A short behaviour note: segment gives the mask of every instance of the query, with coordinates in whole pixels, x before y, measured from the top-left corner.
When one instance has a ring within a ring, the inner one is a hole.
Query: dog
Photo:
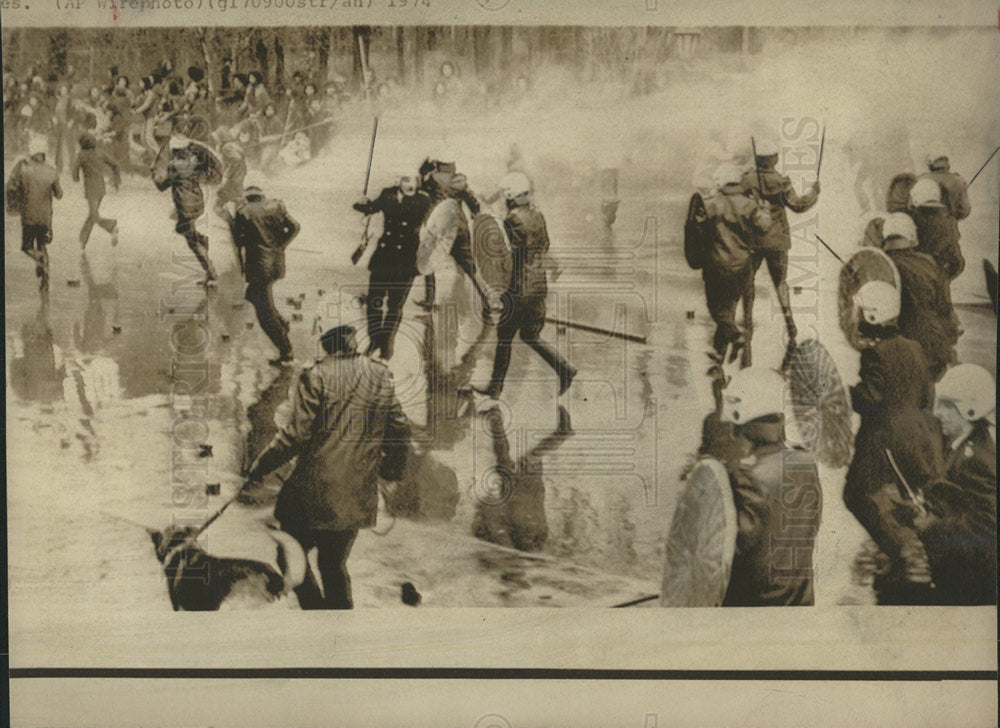
[[[217,557],[206,552],[196,539],[199,530],[190,526],[180,528],[172,526],[162,531],[149,531],[158,559],[163,566],[172,605],[175,611],[214,611],[222,609],[248,609],[263,608],[279,601],[304,581],[308,567],[306,556],[298,542],[286,532],[268,528],[267,533],[273,540],[274,551],[270,553],[269,563],[252,559]],[[297,599],[286,600],[297,606]]]

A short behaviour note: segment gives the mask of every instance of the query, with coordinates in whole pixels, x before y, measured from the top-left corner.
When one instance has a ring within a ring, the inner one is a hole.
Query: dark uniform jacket
[[[735,273],[747,267],[751,261],[752,252],[762,234],[768,232],[771,226],[771,219],[767,210],[759,206],[755,200],[745,194],[740,186],[733,184],[727,186],[704,199],[707,219],[703,225],[702,244],[704,248],[704,271],[719,273]]]
[[[81,172],[83,176],[85,198],[89,199],[102,198],[106,191],[104,175],[107,169],[111,168],[116,187],[121,183],[118,163],[100,149],[85,149],[78,153],[72,172],[72,177],[75,182],[79,181]]]
[[[295,456],[299,458],[293,471],[281,489],[274,514],[287,530],[293,525],[297,528],[340,531],[372,527],[377,520],[377,478],[400,479],[405,462],[410,431],[394,389],[391,373],[385,365],[356,354],[352,355],[328,355],[301,374],[292,396],[293,410],[288,424],[282,427],[251,469],[250,477],[269,472]]]
[[[297,231],[298,225],[289,214],[280,200],[259,197],[245,202],[238,207],[233,220],[234,239],[238,247],[244,248],[246,257],[245,271],[247,282],[271,282],[281,279],[285,273],[285,249]]]
[[[529,296],[544,300],[547,294],[547,256],[550,244],[544,216],[534,205],[529,204],[516,207],[511,209],[504,221],[504,227],[511,247],[512,257],[512,276],[507,290],[512,294],[518,296]]]
[[[937,591],[943,603],[969,605],[996,604],[997,592],[997,495],[995,430],[991,433],[988,422],[981,420],[976,422],[969,436],[952,450],[949,442],[947,479],[936,482],[926,492],[928,505],[933,515],[919,530],[931,562]]]
[[[965,262],[959,247],[960,234],[957,221],[967,218],[971,211],[967,190],[967,185],[961,177],[954,173],[942,171],[933,171],[920,177],[934,180],[941,188],[942,208],[929,207],[917,208],[911,211],[918,230],[918,251],[930,254],[937,261],[949,279],[955,279],[964,268]]]
[[[897,503],[904,500],[903,487],[886,452],[887,448],[910,487],[916,492],[944,474],[944,462],[937,419],[931,414],[932,378],[920,344],[899,335],[881,340],[861,353],[860,383],[851,388],[852,408],[861,415],[861,424],[855,439],[855,452],[846,476],[844,499],[847,506],[884,552],[893,558],[898,557],[903,547],[917,536],[910,518],[900,516]]]
[[[886,251],[900,273],[902,286],[900,314],[898,318],[898,328],[902,335],[919,343],[923,349],[934,378],[942,374],[954,357],[953,349],[958,339],[958,322],[953,309],[948,282],[939,266],[931,256],[912,249]]]
[[[754,193],[768,204],[771,221],[770,227],[759,239],[758,248],[762,250],[789,250],[791,246],[790,230],[787,215],[785,211],[786,207],[797,213],[808,211],[816,202],[817,194],[812,190],[801,196],[796,193],[789,178],[780,174],[773,168],[759,167],[760,184],[756,170],[752,169],[743,174],[742,183],[744,190]]]
[[[165,149],[153,169],[153,180],[160,192],[171,188],[173,201],[179,216],[188,219],[196,219],[204,213],[204,196],[201,186],[203,180],[207,181],[220,173],[216,162],[205,148],[197,144],[193,144],[183,149],[175,150]]]
[[[58,178],[58,174],[55,168],[45,162],[29,158],[18,164],[7,185],[8,189],[20,184],[20,212],[22,225],[37,225],[51,228],[53,215],[52,197],[61,198],[63,193]]]
[[[416,264],[416,257],[419,244],[419,230],[431,204],[430,197],[419,191],[411,196],[403,195],[396,186],[383,189],[379,196],[365,205],[355,203],[354,209],[368,215],[378,212],[383,213],[383,232],[369,262],[369,270],[374,271],[378,270],[395,273],[402,278],[411,278],[417,275]]]
[[[737,540],[730,580],[722,606],[808,606],[814,604],[813,573],[813,551],[822,513],[822,491],[815,462],[810,452],[786,448],[783,442],[752,442],[749,455],[741,459],[737,469],[728,466],[737,514]]]

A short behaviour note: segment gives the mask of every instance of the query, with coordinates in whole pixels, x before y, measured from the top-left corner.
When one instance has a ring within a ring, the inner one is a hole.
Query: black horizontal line
[[[998,672],[987,670],[903,670],[881,671],[847,670],[737,670],[579,669],[516,668],[362,668],[338,667],[272,668],[12,668],[9,672],[10,679],[78,679],[107,678],[218,679],[352,679],[517,680],[521,679],[542,680],[668,681],[673,680],[704,681],[897,681],[901,682],[980,681],[997,681]]]

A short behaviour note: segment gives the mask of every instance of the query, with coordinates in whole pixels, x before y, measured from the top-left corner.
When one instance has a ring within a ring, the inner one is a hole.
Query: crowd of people
[[[206,142],[210,132],[225,129],[242,144],[251,165],[267,170],[280,163],[295,165],[308,160],[331,138],[335,114],[346,105],[368,101],[382,105],[391,104],[401,89],[392,79],[380,80],[374,70],[367,67],[356,84],[338,73],[295,71],[286,78],[269,80],[262,70],[238,71],[232,59],[226,56],[210,78],[203,67],[191,66],[181,73],[168,58],[132,77],[112,65],[98,82],[85,77],[71,66],[62,75],[33,66],[18,74],[8,67],[4,73],[4,140],[7,155],[24,154],[33,135],[46,138],[48,156],[59,172],[72,168],[81,135],[92,134],[98,149],[110,155],[122,171],[143,173],[174,125],[179,125],[187,134]],[[429,86],[430,101],[438,104],[481,100],[488,90],[481,84],[464,82],[453,63],[444,61]],[[527,77],[519,77],[514,94],[523,94],[528,88]]]
[[[933,151],[925,175],[897,175],[887,193],[887,213],[869,224],[862,242],[892,275],[858,276],[865,265],[852,258],[841,277],[841,297],[852,313],[840,321],[848,339],[861,353],[860,383],[851,389],[851,405],[861,418],[843,501],[876,543],[868,555],[879,564],[875,587],[880,603],[996,603],[995,399],[993,377],[980,367],[957,362],[956,345],[962,330],[951,303],[950,283],[964,268],[957,223],[971,213],[965,181],[950,171],[947,154]],[[378,466],[402,431],[392,381],[383,374],[415,278],[425,277],[424,308],[435,308],[434,271],[452,263],[478,293],[484,327],[495,326],[498,341],[490,383],[477,393],[488,412],[502,392],[516,334],[554,370],[562,396],[577,372],[558,350],[541,339],[551,263],[545,218],[534,204],[532,180],[513,167],[499,189],[507,210],[501,225],[511,256],[498,287],[477,264],[475,226],[481,219],[481,201],[452,162],[430,158],[372,199],[364,196],[353,208],[364,215],[383,215],[383,231],[369,260],[367,352],[361,352],[352,327],[337,327],[322,338],[328,357],[307,369],[292,397],[294,417],[248,471],[251,484],[294,455],[300,463],[279,498],[279,517],[307,550],[318,545],[324,590],[311,583],[299,596],[303,607],[351,607],[346,561],[358,529],[374,524],[378,473],[398,472],[400,463]],[[117,222],[100,216],[105,175],[136,169],[138,155],[158,190],[171,192],[177,229],[204,269],[206,287],[217,278],[200,222],[206,213],[204,185],[217,186],[214,213],[228,222],[258,321],[279,352],[273,366],[294,364],[288,323],[276,309],[271,286],[284,275],[284,252],[300,228],[282,201],[268,198],[262,173],[279,156],[288,164],[307,158],[328,132],[329,111],[344,91],[295,73],[279,104],[259,73],[233,74],[225,63],[214,100],[201,70],[191,67],[185,80],[164,60],[133,91],[130,80],[111,69],[107,86],[93,87],[83,101],[63,82],[44,103],[46,84],[35,76],[5,94],[5,110],[16,122],[6,132],[23,141],[28,155],[15,165],[5,188],[6,209],[22,218],[22,250],[33,259],[42,289],[47,289],[53,201],[63,195],[58,172],[67,163],[75,181],[82,175],[89,210],[79,237],[85,247],[95,224],[117,240]],[[822,490],[812,454],[788,443],[782,395],[789,360],[799,346],[787,282],[791,238],[787,210],[801,214],[817,203],[818,180],[801,196],[779,171],[778,146],[763,141],[754,148],[751,165],[723,164],[715,174],[715,190],[693,196],[685,224],[684,252],[691,267],[702,271],[709,313],[715,324],[712,375],[717,408],[706,421],[699,453],[726,466],[738,516],[736,550],[724,604],[752,606],[813,604],[812,555],[822,513]],[[778,371],[754,365],[751,351],[755,274],[765,262],[783,314],[788,348]],[[348,446],[342,421],[324,418],[322,438],[312,430],[325,400],[359,377],[378,384],[358,391],[356,406],[381,422],[364,448]],[[359,466],[345,492],[341,476],[346,461]],[[774,551],[775,538],[795,544],[785,552]],[[135,138],[129,134],[131,115],[141,119]],[[790,468],[800,474],[791,485],[782,477]],[[743,326],[735,319],[742,301]],[[739,372],[726,374],[737,358]]]
[[[163,59],[141,77],[131,78],[113,65],[99,83],[87,82],[72,68],[60,75],[29,68],[22,74],[4,73],[4,129],[7,152],[23,153],[34,135],[45,138],[50,157],[58,171],[72,167],[82,134],[92,134],[100,150],[107,152],[123,171],[143,171],[173,126],[180,124],[192,136],[207,142],[209,132],[222,128],[230,129],[234,137],[242,139],[252,160],[267,167],[294,138],[310,157],[328,140],[333,112],[350,96],[347,81],[339,76],[327,82],[298,70],[278,88],[269,88],[261,71],[235,72],[232,59],[224,58],[220,69],[210,80],[203,68],[193,65],[181,74],[170,59]]]
[[[844,264],[840,281],[841,325],[850,343],[860,351],[860,382],[850,389],[851,405],[861,419],[843,492],[844,503],[874,540],[858,559],[869,566],[879,604],[996,604],[996,514],[995,384],[991,374],[978,365],[957,362],[956,343],[963,332],[951,301],[950,284],[964,268],[958,223],[971,213],[966,182],[950,170],[947,153],[936,149],[926,156],[928,169],[923,175],[898,174],[886,194],[886,215],[870,220],[858,253]],[[804,213],[818,200],[818,180],[804,196],[796,194],[789,179],[776,172],[777,147],[760,143],[748,168],[726,163],[715,172],[716,190],[692,197],[685,228],[685,254],[690,267],[702,270],[709,313],[715,323],[713,383],[718,407],[705,423],[699,457],[715,459],[726,466],[737,511],[738,533],[725,605],[812,605],[812,557],[822,509],[822,493],[812,455],[789,444],[784,432],[786,407],[782,393],[789,388],[788,362],[797,345],[786,279],[789,225],[785,208]],[[761,260],[766,261],[786,323],[788,350],[778,371],[754,366],[750,352],[754,279]],[[736,309],[742,299],[745,310],[743,326],[736,325]],[[794,550],[774,548],[784,542],[795,542]],[[725,373],[738,357],[739,372]]]

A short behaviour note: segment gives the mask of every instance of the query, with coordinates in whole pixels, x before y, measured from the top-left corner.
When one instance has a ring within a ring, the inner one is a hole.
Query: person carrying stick
[[[753,270],[755,275],[762,262],[766,262],[769,274],[775,287],[786,325],[790,345],[794,342],[797,336],[787,283],[788,253],[791,247],[790,230],[786,208],[798,213],[806,212],[816,204],[820,188],[818,178],[812,185],[809,191],[802,195],[797,194],[789,178],[781,174],[775,169],[779,155],[778,146],[768,141],[753,144],[756,168],[745,172],[742,179],[744,190],[762,200],[768,205],[771,219],[771,227],[759,237],[754,252]],[[750,295],[744,299],[745,327],[752,330],[752,317],[753,291],[751,286]]]

